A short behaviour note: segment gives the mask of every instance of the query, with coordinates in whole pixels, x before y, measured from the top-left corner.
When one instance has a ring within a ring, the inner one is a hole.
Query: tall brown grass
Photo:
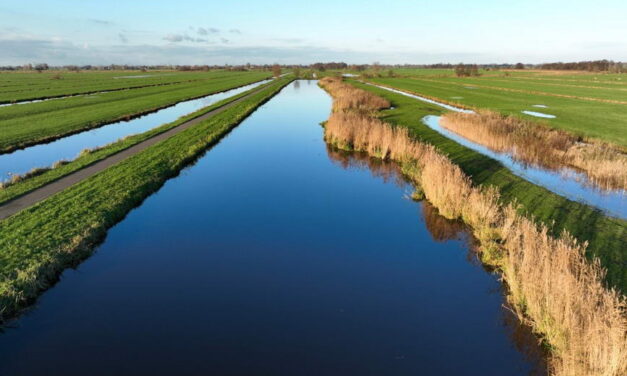
[[[576,136],[566,132],[546,127],[511,116],[505,116],[491,111],[481,110],[474,114],[460,113],[447,113],[441,117],[440,124],[444,127],[472,141],[486,146],[492,150],[510,153],[516,160],[552,169],[561,169],[565,167],[570,167],[585,173],[593,185],[606,189],[627,189],[627,155],[616,148],[599,142],[581,143]]]
[[[333,95],[333,112],[351,111],[370,112],[390,107],[391,105],[387,100],[371,93],[361,90],[346,84],[336,77],[325,77],[320,80],[321,86]]]
[[[373,102],[369,99],[353,98],[351,102],[343,101],[334,105],[334,110],[325,125],[325,141],[342,148],[367,152],[373,156],[392,159],[400,163],[405,174],[411,178],[443,216],[452,219],[462,219],[470,226],[481,245],[482,260],[497,267],[508,286],[508,300],[521,319],[527,321],[551,348],[549,363],[553,375],[624,376],[627,372],[627,304],[624,297],[613,289],[606,288],[603,282],[605,271],[596,260],[588,261],[584,255],[586,244],[581,244],[566,233],[559,237],[550,237],[548,228],[518,214],[515,207],[501,205],[497,189],[473,186],[471,181],[460,168],[430,145],[413,140],[405,127],[394,127],[372,116],[371,109],[361,105],[351,108],[351,103]],[[338,79],[327,79],[320,82],[335,98],[336,91],[349,92],[354,96],[370,97],[370,93],[351,87]]]

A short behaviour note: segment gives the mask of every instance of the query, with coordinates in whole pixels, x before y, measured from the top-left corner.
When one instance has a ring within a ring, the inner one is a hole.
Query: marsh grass
[[[504,116],[496,112],[485,110],[481,110],[474,114],[458,113],[446,113],[441,118],[441,125],[446,128],[472,141],[483,145],[495,151],[509,153],[517,160],[551,169],[561,169],[569,167],[584,172],[595,186],[605,189],[627,189],[627,154],[608,144],[599,142],[580,142],[579,138],[567,132],[546,127],[511,116]]]
[[[550,348],[549,367],[553,375],[622,376],[627,372],[627,306],[624,296],[605,286],[603,280],[605,273],[598,260],[588,261],[585,256],[586,244],[579,243],[566,232],[559,237],[549,236],[549,228],[518,214],[515,205],[502,206],[498,189],[473,185],[460,168],[430,145],[413,140],[405,127],[394,127],[372,116],[372,107],[362,106],[350,107],[351,103],[374,103],[364,98],[337,103],[325,126],[325,141],[344,149],[366,152],[373,156],[395,160],[402,165],[403,172],[418,185],[427,199],[437,208],[439,213],[448,219],[461,219],[468,224],[481,244],[479,250],[483,261],[497,268],[509,288],[507,299],[520,319],[526,321]],[[337,90],[348,91],[341,79],[321,79],[321,84],[334,96]],[[360,96],[359,89],[351,88],[352,96]]]

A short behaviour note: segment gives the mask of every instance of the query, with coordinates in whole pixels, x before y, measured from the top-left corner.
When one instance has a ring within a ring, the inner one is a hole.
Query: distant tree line
[[[463,64],[461,63],[455,66],[455,72],[456,76],[461,77],[469,77],[474,76],[472,77],[480,76],[479,70],[479,66],[475,64],[469,65],[471,64]]]
[[[562,62],[541,64],[540,68],[550,70],[573,70],[597,72],[615,72],[617,73],[626,71],[623,63],[606,60],[597,60],[595,61],[567,62],[566,63]]]
[[[338,70],[345,69],[349,66],[346,63],[342,62],[335,62],[323,63],[319,62],[317,63],[311,64],[310,68],[313,69],[320,71],[331,70]]]
[[[627,63],[617,62],[609,60],[595,60],[597,61],[561,62],[537,64],[525,64],[520,62],[513,64],[453,64],[447,63],[425,64],[383,64],[376,62],[369,64],[348,64],[344,62],[317,62],[313,64],[284,64],[279,66],[284,69],[304,69],[317,71],[338,70],[351,70],[377,76],[386,75],[394,75],[393,69],[412,68],[451,69],[455,71],[457,75],[462,77],[479,75],[481,70],[522,69],[571,70],[576,70],[596,72],[627,72]],[[273,71],[275,64],[250,64],[232,65],[228,64],[220,65],[120,65],[116,64],[102,65],[73,65],[51,66],[46,63],[38,63],[13,66],[0,66],[0,71],[33,71],[42,72],[48,70],[64,70],[75,72],[94,70],[133,70],[142,71],[157,70],[206,71],[218,69],[224,69],[234,71],[260,70]]]

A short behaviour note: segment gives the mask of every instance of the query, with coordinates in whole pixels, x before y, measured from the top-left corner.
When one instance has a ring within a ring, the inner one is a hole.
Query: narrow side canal
[[[48,167],[60,160],[71,160],[77,157],[81,150],[105,145],[130,135],[142,133],[172,121],[222,100],[254,88],[270,81],[264,80],[258,82],[191,100],[183,101],[176,104],[133,119],[114,122],[109,124],[55,140],[49,143],[35,145],[6,154],[0,154],[0,182],[10,179],[11,174],[22,174],[36,167]]]

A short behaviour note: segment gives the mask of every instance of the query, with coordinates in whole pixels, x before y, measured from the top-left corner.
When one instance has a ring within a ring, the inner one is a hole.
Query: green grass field
[[[86,96],[79,96],[34,103],[0,107],[0,152],[6,152],[22,147],[50,140],[119,120],[126,119],[172,105],[178,102],[238,87],[271,77],[269,72],[222,72],[214,78],[168,85],[145,87]]]
[[[524,212],[552,227],[555,235],[566,229],[582,241],[589,241],[589,253],[599,257],[608,271],[608,282],[627,292],[627,270],[625,266],[626,258],[624,246],[627,242],[627,221],[607,217],[599,210],[577,202],[571,201],[523,179],[515,175],[495,160],[465,147],[441,135],[422,123],[421,119],[427,115],[440,115],[443,110],[439,107],[368,85],[350,81],[354,85],[372,92],[389,100],[395,109],[382,111],[382,119],[393,124],[408,127],[414,136],[422,141],[435,145],[470,176],[475,184],[497,186],[505,202],[519,202]]]
[[[592,138],[614,143],[627,150],[627,75],[574,74],[568,75],[543,74],[536,72],[515,72],[505,77],[503,72],[490,71],[479,77],[467,78],[457,78],[452,75],[437,77],[426,72],[421,75],[415,74],[414,70],[398,71],[403,77],[370,78],[372,82],[423,95],[473,109],[485,108],[520,117],[553,127],[563,129],[583,137]],[[545,119],[522,114],[524,110],[556,115],[555,119]],[[538,108],[533,105],[544,105],[548,108]]]
[[[23,211],[0,222],[0,317],[10,317],[33,299],[53,281],[62,270],[90,254],[95,243],[101,239],[109,228],[122,219],[133,208],[139,205],[149,195],[157,190],[167,179],[176,175],[186,166],[227,133],[253,111],[290,82],[292,78],[284,78],[273,82],[264,89],[230,108],[107,169]]]
[[[0,104],[21,101],[111,90],[115,90],[186,82],[218,78],[231,75],[232,72],[221,70],[203,72],[155,71],[146,72],[134,71],[82,71],[78,73],[66,71],[45,71],[41,73],[27,72],[0,72]]]

